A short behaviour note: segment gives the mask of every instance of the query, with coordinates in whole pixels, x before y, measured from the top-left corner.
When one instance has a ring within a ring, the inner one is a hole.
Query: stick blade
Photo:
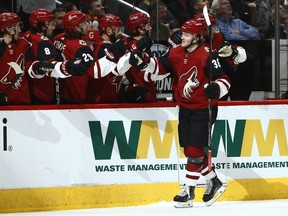
[[[203,9],[203,13],[205,21],[207,25],[208,26],[212,25],[211,24],[210,18],[209,17],[207,5],[205,5]]]

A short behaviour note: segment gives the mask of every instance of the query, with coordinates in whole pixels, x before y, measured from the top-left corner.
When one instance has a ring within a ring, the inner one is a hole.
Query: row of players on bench
[[[129,16],[126,25],[131,35],[124,35],[121,18],[112,14],[106,14],[99,22],[101,36],[97,39],[89,40],[86,34],[93,33],[97,35],[98,31],[89,30],[91,24],[84,13],[76,10],[66,13],[63,19],[65,32],[56,36],[53,41],[45,35],[52,31],[55,26],[52,12],[46,9],[37,9],[30,16],[31,31],[21,33],[21,21],[17,14],[8,12],[0,14],[0,59],[2,67],[1,74],[1,104],[73,104],[96,103],[145,102],[156,102],[156,96],[155,81],[163,79],[168,76],[172,70],[168,57],[170,48],[180,45],[188,51],[189,47],[182,40],[182,32],[194,35],[198,38],[196,42],[200,45],[207,41],[207,26],[203,14],[199,14],[182,25],[182,29],[175,31],[168,40],[171,46],[167,49],[167,53],[159,58],[153,57],[150,50],[153,43],[148,34],[151,30],[150,19],[145,13],[134,13]],[[213,48],[219,47],[217,54],[225,58],[225,64],[237,64],[245,61],[245,49],[225,43],[222,36],[214,33]],[[215,22],[213,17],[209,15],[213,26]]]

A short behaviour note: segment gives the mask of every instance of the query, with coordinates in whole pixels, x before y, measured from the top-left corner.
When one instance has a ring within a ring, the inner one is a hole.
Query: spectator
[[[275,4],[275,0],[263,0],[259,5],[258,11],[259,23],[258,29],[261,39],[269,39],[274,37],[274,18],[273,9]]]
[[[163,16],[162,21],[165,25],[166,24],[169,29],[172,30],[178,27],[179,27],[177,20],[175,18],[168,9],[166,3],[165,5],[164,1],[156,0],[143,0],[145,1],[141,1],[138,6],[139,8],[145,11],[149,14],[151,15],[151,14],[154,9],[158,7],[158,9],[163,11],[164,10],[159,8],[161,4],[162,9],[164,6],[166,7],[165,12],[165,16]]]
[[[206,5],[209,11],[210,7],[210,1],[208,0],[191,0],[190,3],[190,18],[193,18],[196,14],[204,12],[203,11],[203,7]]]
[[[91,16],[92,17],[96,17],[98,18],[98,22],[105,14],[105,9],[101,2],[97,0],[90,2],[90,7],[88,8],[88,12]]]
[[[167,9],[166,5],[162,2],[160,1],[158,5],[155,5],[153,9],[151,11],[150,16],[152,27],[151,34],[151,38],[158,41],[162,40],[166,41],[170,36],[170,34],[169,23],[165,23],[166,13],[167,15]]]
[[[216,18],[217,25],[224,36],[225,40],[256,40],[260,39],[258,29],[246,23],[239,19],[234,19],[232,16],[232,9],[230,4],[229,1],[225,0],[213,0],[211,7],[211,12]]]
[[[164,0],[164,3],[166,3],[168,10],[173,16],[177,21],[177,27],[181,27],[181,26],[190,16],[190,10],[189,6],[190,4],[190,0],[184,0],[170,1]]]
[[[230,0],[230,2],[233,12],[233,17],[236,18],[240,19],[250,25],[257,27],[259,23],[259,20],[257,12],[257,5],[258,0],[257,1],[247,0]]]
[[[285,5],[280,5],[279,11],[280,21],[280,38],[283,39],[288,39],[288,15],[286,10]]]

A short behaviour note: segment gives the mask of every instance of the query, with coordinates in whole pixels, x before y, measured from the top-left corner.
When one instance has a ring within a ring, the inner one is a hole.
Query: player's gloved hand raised
[[[80,76],[84,75],[87,69],[81,59],[77,58],[74,59],[70,60],[69,60],[62,63],[61,68],[64,73],[68,73],[68,74],[76,76]]]
[[[143,37],[134,44],[131,46],[133,47],[131,47],[133,51],[136,50],[142,51],[143,52],[149,50],[150,50],[150,49],[154,42],[150,37]]]
[[[5,41],[1,39],[0,42],[0,57],[2,57],[6,49],[6,45]]]
[[[150,61],[150,56],[149,58],[148,54],[141,52],[137,50],[136,50],[132,52],[131,53],[130,57],[129,62],[132,66],[136,67],[138,71],[145,69],[148,65],[148,64]]]
[[[45,75],[53,71],[54,69],[54,64],[50,62],[46,61],[41,61],[34,63],[32,67],[33,67],[33,70],[36,75]]]
[[[182,41],[181,36],[182,38],[182,31],[183,30],[179,29],[175,31],[174,31],[168,39],[169,44],[173,47],[176,47],[179,43],[180,45]]]
[[[204,87],[205,89],[204,90],[205,96],[209,99],[219,99],[220,93],[220,89],[219,85],[215,82],[213,82],[209,84],[205,84]]]
[[[107,49],[106,47],[104,51],[105,51],[106,58],[111,61],[116,62],[118,61],[120,57],[121,57],[125,54],[126,50],[126,46],[123,41],[124,40],[120,40],[116,41],[110,48]]]
[[[237,57],[238,53],[237,49],[232,46],[229,42],[225,41],[224,44],[220,45],[220,47],[218,49],[218,55],[223,58],[227,58],[229,57],[233,59],[235,59]]]

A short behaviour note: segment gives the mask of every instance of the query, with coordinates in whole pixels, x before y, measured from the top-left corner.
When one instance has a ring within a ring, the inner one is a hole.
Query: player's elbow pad
[[[234,63],[237,64],[245,62],[247,58],[246,52],[244,48],[240,46],[238,46],[237,49],[238,53],[234,60]]]

